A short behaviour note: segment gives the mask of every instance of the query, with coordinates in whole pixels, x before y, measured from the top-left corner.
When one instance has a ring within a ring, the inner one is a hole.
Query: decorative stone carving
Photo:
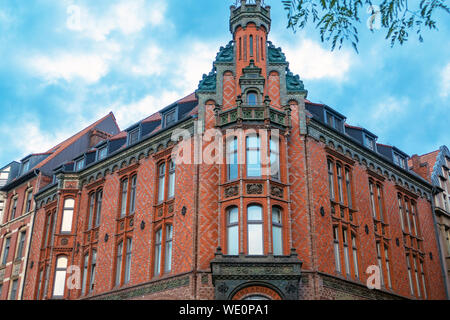
[[[216,61],[219,62],[232,62],[234,57],[234,45],[233,41],[231,41],[225,46],[227,47],[220,47],[220,51],[218,53],[216,57]]]
[[[61,245],[63,246],[67,246],[69,242],[70,241],[66,238],[62,238],[61,241]]]
[[[248,184],[247,187],[247,194],[262,194],[263,192],[263,185],[261,184]]]
[[[239,194],[239,186],[237,185],[233,185],[235,186],[231,186],[225,189],[225,197],[227,198],[231,197],[236,196]]]
[[[305,90],[304,85],[302,80],[301,82],[299,75],[294,75],[292,72],[288,70],[286,76],[286,86],[288,91],[303,91]]]
[[[202,79],[200,82],[198,87],[198,91],[205,92],[215,92],[216,90],[216,73],[213,71],[211,71],[208,75],[204,74]]]
[[[161,207],[158,211],[158,217],[161,217],[163,214],[163,210]]]
[[[283,198],[284,197],[284,193],[283,188],[280,187],[275,185],[272,185],[271,188],[271,195],[279,198]]]
[[[268,41],[267,42],[269,46],[268,49],[268,54],[269,62],[278,63],[286,63],[286,57],[281,48],[280,47],[276,48],[273,44],[272,42]]]
[[[175,212],[174,211],[174,205],[172,204],[170,204],[168,208],[168,212],[171,213]]]

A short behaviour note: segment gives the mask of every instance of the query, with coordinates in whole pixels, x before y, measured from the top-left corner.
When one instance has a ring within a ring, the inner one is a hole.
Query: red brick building
[[[326,105],[309,102],[302,80],[291,72],[283,52],[268,40],[271,25],[270,8],[257,0],[250,4],[243,0],[238,7],[231,6],[230,29],[233,41],[219,50],[211,72],[203,77],[196,92],[178,101],[120,133],[104,139],[54,170],[56,180],[34,194],[37,206],[22,299],[416,299],[445,299],[446,295],[431,202],[433,185],[407,167],[408,156],[397,148],[376,143],[377,137],[366,129],[347,125],[344,116]],[[380,288],[367,288],[368,268],[379,274]]]

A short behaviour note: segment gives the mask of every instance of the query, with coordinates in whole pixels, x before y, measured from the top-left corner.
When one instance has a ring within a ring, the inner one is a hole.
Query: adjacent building
[[[9,248],[15,248],[15,230],[20,233],[22,225],[30,230],[29,222],[8,226],[15,198],[20,205],[31,186],[36,204],[27,261],[21,264],[26,277],[21,298],[26,299],[220,299],[227,300],[284,299],[446,299],[446,290],[433,209],[433,183],[408,167],[409,156],[396,147],[379,143],[376,135],[368,130],[347,124],[345,116],[329,106],[307,101],[307,92],[299,76],[292,73],[282,49],[269,42],[271,23],[270,8],[257,0],[251,2],[242,0],[239,5],[230,7],[230,28],[232,40],[218,52],[211,71],[203,76],[196,91],[120,132],[109,131],[102,139],[71,152],[48,171],[45,186],[17,181],[6,185],[8,214],[2,228],[2,249],[10,236]],[[11,266],[14,260],[12,253],[6,262],[3,298],[11,297]],[[373,272],[378,283],[369,281]],[[24,211],[18,204],[15,212]]]

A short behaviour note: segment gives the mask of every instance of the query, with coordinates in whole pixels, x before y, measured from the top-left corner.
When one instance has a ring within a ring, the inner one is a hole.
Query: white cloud
[[[27,62],[34,72],[51,83],[62,79],[67,81],[71,81],[77,79],[81,79],[88,83],[94,83],[100,80],[104,76],[106,75],[109,69],[107,61],[104,57],[94,54],[77,54],[63,53],[52,56],[36,56],[32,58]]]
[[[298,73],[302,79],[311,80],[326,79],[345,80],[349,70],[355,57],[352,53],[345,49],[332,52],[329,50],[323,48],[316,42],[309,39],[306,39],[296,44],[290,43],[285,43],[282,47],[290,64],[290,68],[294,73]]]
[[[444,68],[441,73],[441,96],[445,98],[449,96],[450,94],[450,63],[448,63]]]
[[[167,5],[164,1],[159,0],[155,1],[135,0],[121,0],[113,4],[104,11],[96,13],[88,6],[75,5],[74,8],[78,8],[71,13],[75,15],[78,9],[79,15],[79,24],[68,24],[69,29],[82,32],[85,37],[98,41],[105,41],[112,32],[118,31],[125,35],[129,35],[137,33],[143,30],[147,25],[154,26],[158,26],[163,24],[165,20],[165,16]]]
[[[166,70],[170,62],[167,55],[164,54],[164,50],[155,44],[150,44],[147,48],[143,50],[136,62],[134,63],[130,69],[133,73],[139,75],[144,76],[159,75],[163,74]]]

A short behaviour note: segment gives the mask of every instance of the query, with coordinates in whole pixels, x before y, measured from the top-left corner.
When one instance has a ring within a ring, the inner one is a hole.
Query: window
[[[164,163],[159,166],[159,178],[158,197],[158,202],[160,203],[164,201],[165,197],[165,176],[166,172],[165,167],[166,169],[165,163]]]
[[[339,227],[334,225],[333,230],[334,249],[335,261],[336,270],[339,274],[340,273],[342,272],[340,259],[339,242]]]
[[[261,177],[261,173],[260,150],[260,138],[256,134],[251,136],[247,136],[246,140],[247,144],[247,177]]]
[[[86,285],[88,272],[89,254],[86,254],[84,257],[83,271],[82,284],[82,290],[81,295],[84,296],[86,292]]]
[[[372,182],[373,181],[369,181],[370,196],[370,200],[372,212],[373,218],[376,219],[377,217],[375,206],[374,190],[374,186]]]
[[[176,122],[176,110],[173,110],[165,115],[165,123],[164,121],[165,127],[169,127],[170,126]]]
[[[343,120],[329,112],[325,112],[326,115],[325,116],[326,124],[331,127],[341,132],[343,131]]]
[[[409,254],[406,254],[407,265],[408,273],[408,277],[410,288],[411,294],[414,295],[414,289],[412,280],[411,265],[410,258]]]
[[[115,287],[120,286],[121,277],[122,271],[122,264],[123,246],[123,242],[120,242],[117,248],[116,259],[116,270]]]
[[[380,272],[381,285],[384,286],[384,277],[383,272],[382,255],[381,246],[380,242],[378,242],[376,243],[377,257],[378,265]]]
[[[131,264],[132,246],[132,239],[128,237],[127,242],[126,258],[125,263],[125,277],[124,282],[125,284],[129,283],[130,279],[131,271]]]
[[[421,291],[419,281],[418,269],[417,262],[417,258],[418,257],[414,256],[413,257],[414,272],[415,276],[416,286],[418,294],[418,297],[421,297]]]
[[[84,159],[77,160],[76,163],[76,171],[80,171],[84,168],[85,164],[85,159],[83,158]]]
[[[420,261],[420,268],[422,283],[422,285],[424,293],[424,298],[427,299],[427,295],[426,284],[425,276],[423,264],[423,261]]]
[[[61,298],[64,296],[65,288],[66,276],[66,272],[68,264],[68,260],[66,256],[59,256],[57,259],[56,266],[54,283],[53,294],[53,298]]]
[[[12,200],[13,201],[11,211],[11,220],[15,219],[17,209],[17,205],[18,199],[17,197]]]
[[[406,166],[404,157],[400,156],[399,154],[394,152],[393,158],[394,160],[394,164],[395,164],[399,166],[404,169],[406,169]]]
[[[165,272],[169,272],[171,271],[172,263],[172,250],[173,230],[173,226],[171,225],[167,225],[166,228],[166,234],[165,253]]]
[[[7,262],[10,249],[10,245],[11,237],[7,238],[6,237],[3,252],[2,261],[2,265],[6,265]]]
[[[128,179],[124,179],[122,182],[121,193],[121,214],[120,216],[121,218],[126,216],[127,214],[127,207],[128,189]]]
[[[253,37],[254,36],[250,35],[249,39],[250,45],[249,43],[250,47],[250,56],[253,57],[254,55]]]
[[[351,235],[352,241],[352,250],[354,267],[355,277],[359,278],[359,270],[358,259],[358,255],[357,242],[356,235],[352,233],[352,237]]]
[[[239,212],[237,207],[232,207],[234,208],[229,209],[227,213],[227,251],[228,255],[238,255],[239,253],[239,227],[238,223],[239,219],[238,214],[239,216]]]
[[[17,279],[12,281],[12,287],[10,295],[10,300],[17,300],[17,296],[18,282],[19,280]]]
[[[364,146],[365,146],[371,150],[374,151],[376,151],[375,146],[375,139],[365,134],[364,135]]]
[[[32,208],[33,194],[32,189],[31,189],[26,192],[25,208],[25,212],[23,213],[27,213],[30,212]]]
[[[270,166],[271,174],[272,178],[276,179],[280,179],[280,159],[279,142],[279,138],[277,137],[271,137],[270,140]]]
[[[70,199],[65,199],[64,204],[63,215],[61,227],[61,233],[70,233],[72,230],[73,215],[74,209],[75,201],[76,200],[68,198]]]
[[[335,199],[334,190],[334,164],[329,159],[328,162],[328,177],[329,185],[330,199],[333,200]]]
[[[351,177],[350,170],[347,168],[345,168],[346,189],[347,193],[347,200],[349,208],[352,208],[352,194]]]
[[[154,272],[155,276],[159,276],[160,274],[161,253],[162,237],[162,229],[160,229],[156,232],[155,237],[155,251],[154,268]]]
[[[404,216],[403,208],[403,204],[401,195],[398,195],[399,214],[402,228],[402,231],[405,231]]]
[[[343,197],[343,193],[342,176],[342,168],[340,164],[338,162],[336,165],[337,170],[338,188],[338,190],[339,202],[342,203],[344,202]]]
[[[95,193],[92,193],[89,198],[89,212],[88,225],[88,229],[89,231],[92,227],[92,221],[94,213],[95,207],[95,200],[96,196]]]
[[[101,190],[97,192],[97,199],[96,212],[95,227],[99,227],[100,225],[101,219],[102,201],[103,191]]]
[[[257,105],[257,93],[255,92],[248,92],[247,97],[247,101],[248,105],[253,106]]]
[[[102,147],[104,148],[99,149],[98,154],[98,159],[99,161],[105,159],[107,157],[108,149],[107,147]]]
[[[92,253],[91,268],[90,275],[89,292],[91,293],[94,289],[95,281],[96,269],[97,251],[93,249]]]
[[[128,145],[132,145],[138,142],[139,136],[139,128],[137,128],[128,133]]]
[[[26,235],[26,231],[21,231],[19,235],[19,242],[17,254],[17,259],[22,259],[24,254],[24,250]]]
[[[350,269],[349,254],[348,234],[347,232],[348,232],[346,228],[342,228],[342,232],[343,238],[342,236],[343,242],[343,247],[345,268],[347,276],[350,277],[351,273]]]
[[[383,207],[382,194],[382,190],[380,186],[381,185],[377,185],[377,190],[378,204],[379,216],[379,220],[383,221]]]
[[[273,207],[272,210],[272,227],[273,249],[273,254],[276,255],[283,255],[283,243],[282,228],[283,230],[282,223],[282,217],[281,210],[277,207]]]
[[[30,167],[30,163],[29,161],[25,161],[23,164],[22,170],[22,174],[27,173],[29,171]]]
[[[263,238],[263,226],[262,207],[257,205],[250,205],[247,210],[247,220],[248,242],[248,255],[264,255]]]
[[[130,212],[131,214],[135,213],[136,205],[136,195],[137,179],[137,175],[134,175],[132,178],[131,186],[130,205]]]
[[[450,228],[447,228],[446,231],[446,235],[447,251],[448,255],[450,256]]]
[[[388,248],[386,246],[384,247],[385,259],[386,271],[387,275],[388,285],[391,289],[392,288],[391,275],[390,265],[389,252]]]
[[[227,143],[227,168],[228,180],[234,180],[238,178],[238,141],[237,137],[233,137],[233,138],[228,140]]]
[[[169,169],[169,180],[168,193],[168,197],[169,199],[174,197],[175,193],[175,163],[172,159],[170,162]]]

